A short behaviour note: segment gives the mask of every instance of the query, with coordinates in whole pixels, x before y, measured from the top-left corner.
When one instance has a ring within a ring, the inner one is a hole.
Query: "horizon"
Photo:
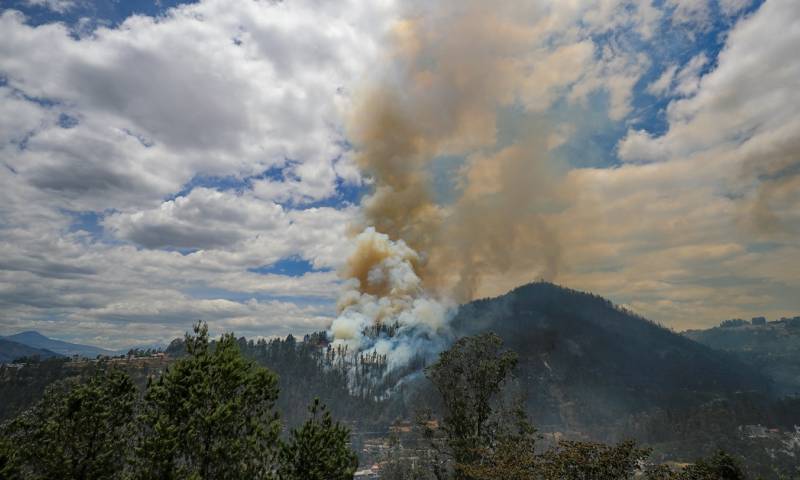
[[[165,338],[149,344],[133,344],[117,348],[109,348],[104,346],[83,342],[79,339],[61,338],[56,334],[43,333],[35,330],[27,330],[10,333],[0,332],[0,339],[7,338],[28,333],[36,334],[52,340],[99,348],[119,353],[127,349],[149,347],[166,348],[172,340],[181,339],[192,331],[192,325],[188,325],[183,335],[170,338]],[[733,320],[741,320],[750,325],[752,321],[758,318],[764,318],[767,324],[778,322],[789,319],[800,318],[800,315],[785,317],[768,318],[760,315],[746,319],[735,318],[729,319],[722,319],[719,323],[702,328],[679,330],[670,329],[676,334],[685,335],[692,332],[699,332],[722,327],[723,323]],[[325,330],[317,330],[305,332],[290,332],[285,335],[255,336],[238,335],[236,331],[225,331],[213,332],[212,337],[217,337],[230,332],[238,338],[244,337],[249,340],[274,339],[285,339],[289,334],[297,338],[302,338],[306,335]],[[554,286],[562,290],[572,291],[584,295],[594,295],[593,292],[569,289],[569,287],[550,282],[537,281],[516,287],[509,291],[497,296],[477,299],[475,301],[491,300],[505,296],[521,288],[542,283]],[[614,308],[625,307],[612,302]],[[632,315],[639,316],[637,312],[627,311]],[[650,318],[640,317],[647,321],[652,322]]]
[[[115,350],[177,339],[196,321],[206,321],[213,332],[263,338],[336,330],[345,341],[362,342],[358,329],[373,320],[375,297],[420,320],[414,328],[445,328],[453,305],[500,294],[538,279],[596,294],[675,331],[709,328],[728,318],[794,317],[800,309],[800,236],[800,121],[799,3],[791,0],[694,0],[585,2],[580,4],[533,0],[488,8],[478,3],[381,1],[321,5],[311,0],[277,4],[215,0],[107,3],[85,0],[13,0],[0,7],[0,25],[9,40],[0,49],[0,307],[0,334],[34,331],[66,341]],[[391,268],[356,264],[361,241],[399,254]]]

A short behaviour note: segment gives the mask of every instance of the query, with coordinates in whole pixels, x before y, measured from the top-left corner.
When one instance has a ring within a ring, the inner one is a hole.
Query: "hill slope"
[[[42,359],[61,356],[60,355],[49,350],[36,348],[16,342],[6,339],[0,337],[0,363],[9,363],[21,357],[38,357]]]
[[[771,388],[770,381],[732,356],[709,348],[617,307],[601,297],[542,282],[525,285],[497,298],[474,301],[461,308],[453,323],[456,333],[463,336],[492,330],[503,338],[506,345],[520,355],[518,378],[538,425],[572,426],[583,429],[612,424],[628,414],[653,408],[673,408],[692,405],[737,392],[768,393]]]
[[[93,358],[99,355],[105,355],[112,356],[117,353],[97,347],[66,342],[49,338],[35,331],[28,331],[4,337],[4,339],[23,344],[35,348],[46,349],[59,354],[67,356],[77,355],[89,358]]]
[[[765,323],[760,325],[746,324],[723,325],[705,330],[691,330],[683,332],[684,336],[715,349],[729,352],[744,362],[754,367],[774,380],[779,393],[787,395],[800,395],[800,316],[796,318]]]

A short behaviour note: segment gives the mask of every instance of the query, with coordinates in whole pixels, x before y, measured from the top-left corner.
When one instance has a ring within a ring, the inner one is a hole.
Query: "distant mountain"
[[[769,393],[772,382],[730,354],[711,349],[621,308],[601,297],[541,282],[522,286],[500,297],[475,301],[461,307],[453,323],[458,336],[493,331],[502,337],[505,345],[519,354],[518,380],[537,424],[587,427],[613,424],[628,414],[655,408],[681,408],[739,392]]]
[[[16,359],[23,357],[38,357],[42,359],[62,356],[50,350],[36,348],[20,343],[6,339],[0,337],[0,363],[8,363],[12,362]]]
[[[800,317],[789,318],[768,322],[764,321],[762,317],[757,317],[754,321],[730,320],[723,322],[719,326],[703,330],[689,330],[682,333],[686,337],[713,348],[731,353],[744,362],[754,367],[774,380],[779,393],[787,395],[800,395]]]
[[[3,339],[15,342],[35,348],[46,349],[59,354],[67,356],[77,355],[89,358],[94,358],[98,355],[103,355],[112,356],[118,353],[97,347],[66,342],[49,338],[35,331],[27,331],[5,337]]]

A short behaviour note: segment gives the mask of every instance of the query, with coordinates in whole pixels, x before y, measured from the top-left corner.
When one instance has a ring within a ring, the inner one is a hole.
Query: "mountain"
[[[0,363],[8,363],[12,362],[16,359],[23,357],[38,357],[42,359],[61,356],[59,354],[45,349],[36,348],[20,343],[2,338],[0,338]]]
[[[800,395],[800,317],[788,318],[768,322],[762,317],[757,317],[751,322],[740,320],[729,320],[722,322],[719,326],[708,329],[690,330],[683,332],[684,336],[715,349],[728,352],[773,379],[779,393],[786,395]]]
[[[657,408],[666,409],[686,408],[716,399],[748,392],[761,395],[771,391],[771,381],[732,355],[712,349],[616,306],[602,297],[561,287],[550,283],[541,282],[525,285],[499,297],[474,301],[461,307],[453,322],[457,335],[466,335],[492,331],[503,337],[505,346],[519,354],[518,381],[538,425],[574,426],[583,430],[613,424],[628,415]]]
[[[94,358],[98,355],[103,355],[112,356],[117,353],[97,347],[66,342],[49,338],[35,331],[27,331],[5,337],[3,339],[23,344],[33,348],[46,349],[59,354],[67,356],[71,356],[76,355],[89,358]]]

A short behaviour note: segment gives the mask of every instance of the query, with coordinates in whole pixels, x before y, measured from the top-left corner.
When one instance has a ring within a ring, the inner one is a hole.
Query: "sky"
[[[447,23],[481,2],[371,0],[202,1],[186,3],[161,1],[20,0],[0,3],[0,336],[33,329],[57,338],[113,348],[170,341],[202,319],[216,332],[231,331],[250,337],[306,333],[329,328],[343,284],[338,275],[353,247],[353,226],[364,220],[362,201],[372,193],[373,180],[359,165],[355,114],[374,85],[397,85],[398,52],[410,48],[402,27],[412,19],[431,18],[432,29],[450,33]],[[570,193],[546,214],[558,233],[559,268],[545,276],[561,285],[595,292],[675,330],[707,327],[732,318],[800,316],[800,53],[800,3],[795,0],[524,0],[505,8],[520,29],[498,32],[497,38],[513,40],[513,51],[488,41],[485,49],[514,65],[515,82],[490,102],[491,122],[472,125],[468,133],[481,141],[438,150],[431,174],[436,201],[447,207],[465,171],[471,187],[491,189],[492,176],[481,175],[512,138],[547,135],[530,148],[544,149],[558,174],[557,189],[531,183],[544,197]],[[476,290],[480,296],[496,295],[543,276],[542,270],[524,267],[487,276]],[[416,79],[424,87],[442,63],[434,57]],[[486,68],[477,60],[487,53],[476,46],[474,69]]]

